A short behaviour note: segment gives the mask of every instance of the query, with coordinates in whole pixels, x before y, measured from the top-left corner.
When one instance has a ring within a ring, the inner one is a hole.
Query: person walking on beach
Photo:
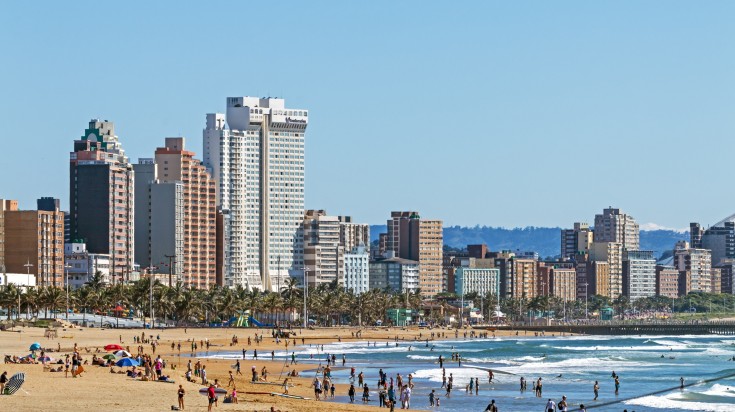
[[[470,378],[469,385],[469,389],[468,391],[471,395],[474,390],[474,379],[472,378]]]
[[[179,385],[178,392],[178,406],[180,410],[184,410],[184,400],[185,390],[184,390],[182,385]]]
[[[443,358],[441,354],[438,359],[440,369],[441,368],[443,368]]]
[[[208,403],[208,412],[212,412],[212,406],[216,400],[216,398],[214,384],[210,384],[208,390],[207,389]]]
[[[355,392],[355,388],[353,384],[351,384],[349,389],[348,390],[348,395],[350,399],[350,403],[354,403]]]
[[[7,371],[4,371],[0,377],[0,395],[4,394],[4,390],[7,382],[8,382]]]
[[[229,380],[227,386],[229,387],[230,385],[234,386],[235,383],[233,374],[231,370],[227,372],[229,372]]]
[[[435,407],[435,390],[432,389],[431,393],[429,395],[429,405],[433,407],[434,405]]]
[[[490,370],[488,370],[488,373],[489,383],[492,383],[494,376],[493,372]]]
[[[283,382],[282,387],[283,385],[284,394],[288,394],[288,377],[286,377]]]
[[[291,364],[295,364],[297,363],[296,361],[295,352],[292,352],[291,357]]]
[[[556,410],[556,406],[555,402],[551,399],[548,399],[548,401],[545,407],[545,411],[548,412],[555,412]]]
[[[595,381],[595,383],[593,387],[594,396],[594,400],[597,400],[598,398],[599,390],[599,386],[598,381]]]
[[[479,378],[475,378],[475,394],[478,395],[479,393]]]
[[[238,359],[236,362],[236,374],[238,375],[242,375],[241,371],[241,367],[240,362]]]
[[[684,389],[684,381],[685,381],[683,377],[680,377],[680,389]]]
[[[369,388],[367,384],[364,384],[363,389],[363,394],[362,399],[364,403],[367,403],[369,400]]]

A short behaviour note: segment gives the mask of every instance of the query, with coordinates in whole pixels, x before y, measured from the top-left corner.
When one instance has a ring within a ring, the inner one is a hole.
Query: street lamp
[[[149,275],[149,309],[151,321],[150,324],[150,329],[154,329],[154,320],[153,303],[152,305],[153,299],[153,280],[154,282],[152,271],[158,268],[154,266],[150,266],[146,268]]]
[[[583,285],[585,288],[585,314],[587,320],[588,318],[588,288],[589,284],[588,283],[584,283]]]
[[[304,275],[303,280],[304,278],[303,285],[304,289],[303,298],[303,327],[306,328],[308,327],[307,312],[308,285],[307,280],[307,272],[309,268],[305,266],[303,269]]]
[[[28,291],[30,287],[30,268],[34,266],[32,263],[31,265],[29,260],[27,260],[27,263],[23,265],[27,270],[27,280],[26,291]],[[27,307],[27,319],[30,319],[30,308],[28,304]],[[19,300],[20,298],[20,290],[18,291],[19,295]]]
[[[67,263],[64,267],[65,269],[65,276],[66,296],[66,319],[68,322],[69,316],[69,287],[68,270],[73,266]]]

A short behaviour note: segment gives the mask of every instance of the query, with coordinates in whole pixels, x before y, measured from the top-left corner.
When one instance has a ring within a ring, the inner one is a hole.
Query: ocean
[[[303,347],[296,349],[299,362],[323,363],[328,353],[337,355],[337,368],[331,373],[336,383],[350,383],[349,366],[355,366],[357,373],[363,371],[366,381],[370,385],[372,400],[377,403],[376,386],[380,367],[393,378],[398,372],[405,378],[409,373],[413,375],[415,384],[411,404],[412,409],[430,409],[428,395],[433,388],[441,398],[441,406],[432,408],[440,411],[455,412],[482,411],[492,398],[502,411],[542,411],[549,397],[557,403],[566,394],[571,410],[578,410],[580,402],[592,411],[635,411],[639,412],[670,411],[735,411],[735,339],[721,336],[662,336],[616,337],[612,336],[530,337],[522,336],[482,339],[457,339],[425,343],[402,341],[385,343],[347,342]],[[454,377],[454,388],[450,398],[444,397],[445,390],[441,388],[442,372],[438,364],[438,355],[444,356],[446,375]],[[479,396],[467,393],[464,388],[471,378],[479,378]],[[239,358],[241,352],[203,353],[198,357]],[[542,398],[535,397],[532,385],[540,376],[543,383]],[[290,359],[290,351],[276,352],[276,358],[285,362]],[[461,367],[450,359],[453,352],[459,352],[463,359]],[[619,394],[614,393],[613,370],[620,378]],[[597,380],[600,387],[598,401],[593,401],[593,385]],[[520,377],[528,380],[528,390],[520,391]],[[347,394],[339,394],[334,401],[347,402]],[[488,368],[494,372],[493,383],[488,383]],[[343,353],[347,360],[346,369],[340,368]],[[687,386],[683,391],[679,389],[681,376]]]

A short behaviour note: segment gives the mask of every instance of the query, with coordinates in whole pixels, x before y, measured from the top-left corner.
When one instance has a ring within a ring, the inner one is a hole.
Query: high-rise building
[[[612,297],[610,294],[611,288],[610,264],[606,261],[589,261],[587,264],[587,277],[586,290],[587,296],[598,295]]]
[[[575,222],[572,229],[561,229],[561,257],[567,259],[576,260],[579,254],[588,254],[593,241],[593,233],[588,223],[579,222]]]
[[[409,211],[407,212],[391,212],[391,219],[386,222],[388,229],[386,247],[388,251],[393,251],[397,257],[418,261],[420,272],[420,288],[423,296],[433,296],[442,292],[443,280],[442,270],[443,236],[443,225],[441,220],[433,220],[421,219],[417,211]]]
[[[165,182],[158,178],[160,166],[152,159],[139,159],[139,163],[134,165],[135,177],[135,232],[136,248],[135,252],[136,262],[150,273],[159,274],[169,274],[167,281],[173,285],[183,280],[184,240],[184,186],[182,182],[177,180]]]
[[[729,259],[735,259],[735,215],[731,215],[710,227],[703,230],[698,223],[690,223],[690,247],[696,249],[707,249],[711,251],[713,265],[718,265]]]
[[[370,230],[368,224],[354,223],[351,216],[338,216],[340,223],[340,242],[345,251],[352,251],[355,247],[364,246],[369,253],[370,247]]]
[[[624,249],[631,250],[638,250],[640,245],[639,232],[639,226],[633,217],[621,212],[621,210],[610,207],[603,210],[603,213],[595,216],[594,237],[594,242],[608,242],[621,243]]]
[[[565,301],[574,301],[576,298],[577,284],[577,273],[573,266],[573,263],[551,262],[539,262],[537,272],[537,294],[541,296],[555,296]]]
[[[303,273],[303,247],[301,230],[304,213],[304,136],[308,121],[308,110],[285,108],[285,100],[276,98],[228,97],[227,102],[227,114],[208,114],[206,127],[203,132],[204,164],[217,182],[216,190],[218,207],[223,211],[224,263],[225,281],[228,286],[240,285],[263,290],[273,290],[278,282],[284,284],[288,275],[300,277]]]
[[[4,215],[5,211],[18,210],[18,200],[12,200],[0,199],[0,272],[6,272],[5,263],[5,230]]]
[[[465,295],[474,292],[483,297],[491,295],[499,298],[500,288],[500,270],[496,268],[476,268],[458,267],[455,273],[455,290],[458,295]]]
[[[609,286],[609,290],[599,294],[615,299],[623,293],[623,253],[624,247],[622,243],[614,242],[594,242],[590,254],[590,261],[600,261],[608,263],[607,272],[609,277],[606,282]],[[599,285],[603,283],[598,283],[597,288],[600,293]]]
[[[537,272],[537,261],[534,259],[525,259],[514,257],[510,261],[509,269],[510,269],[509,277],[510,281],[509,283],[510,297],[517,299],[532,299],[537,296],[538,288],[537,283],[538,279]]]
[[[36,275],[36,285],[62,287],[64,283],[64,213],[54,206],[54,210],[6,210],[4,214],[5,236],[5,268],[6,272],[23,273],[28,273]]]
[[[660,265],[656,265],[656,295],[671,298],[678,298],[678,286],[679,272],[674,266]]]
[[[721,264],[716,266],[720,271],[720,289],[721,293],[735,294],[735,284],[734,280],[735,268],[735,262],[732,260],[727,260]]]
[[[111,274],[119,281],[126,279],[134,268],[134,172],[114,131],[114,126],[112,122],[93,119],[81,138],[74,141],[74,151],[70,153],[70,239],[86,243],[89,253],[109,254],[112,263]]]
[[[679,295],[684,296],[693,291],[706,292],[711,292],[712,264],[710,250],[705,249],[691,248],[688,242],[682,241],[676,243],[674,254],[674,266],[679,272]]]
[[[336,281],[339,286],[344,286],[344,248],[340,243],[341,224],[338,216],[328,216],[324,210],[306,210],[303,221],[303,232],[304,258],[307,282],[311,287],[320,284],[328,284]]]
[[[711,270],[711,288],[710,292],[714,294],[718,294],[722,293],[722,269],[714,267]]]
[[[179,262],[184,283],[189,286],[195,288],[207,289],[211,286],[217,284],[216,277],[216,199],[215,182],[200,161],[194,158],[195,153],[185,149],[185,139],[181,137],[171,137],[165,139],[165,146],[157,148],[155,154],[155,161],[158,166],[158,179],[165,183],[181,182],[183,186],[183,250],[182,261]]]
[[[344,281],[346,290],[351,290],[356,294],[360,294],[369,291],[369,254],[365,246],[357,246],[344,255]]]
[[[420,264],[416,261],[395,257],[393,252],[387,252],[388,257],[375,260],[369,262],[369,289],[390,290],[403,293],[407,292],[415,292],[420,287]]]
[[[623,257],[623,295],[627,296],[631,300],[654,296],[656,295],[656,261],[654,257],[653,251],[625,250]]]

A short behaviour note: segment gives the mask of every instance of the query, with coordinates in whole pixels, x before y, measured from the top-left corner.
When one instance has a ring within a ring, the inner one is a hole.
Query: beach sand
[[[146,335],[160,335],[160,344],[155,352],[169,363],[165,371],[176,383],[136,381],[123,374],[111,374],[108,368],[88,365],[80,378],[65,377],[64,373],[45,372],[41,364],[26,365],[3,364],[0,371],[7,371],[9,377],[18,372],[26,372],[26,381],[21,390],[12,396],[0,396],[0,409],[8,411],[46,410],[51,411],[156,411],[171,410],[171,405],[177,405],[177,392],[179,383],[186,389],[185,410],[204,411],[207,407],[207,398],[197,392],[204,386],[186,381],[184,376],[193,338],[197,342],[208,339],[211,345],[209,354],[219,351],[240,351],[247,348],[246,360],[240,360],[243,376],[236,376],[239,404],[224,404],[221,396],[218,407],[212,410],[255,411],[270,411],[273,405],[277,410],[312,412],[377,410],[377,406],[310,400],[289,399],[263,394],[250,394],[246,392],[282,392],[282,386],[250,383],[250,369],[254,364],[259,373],[263,365],[268,368],[270,382],[279,381],[279,373],[283,370],[284,375],[293,368],[299,371],[315,369],[315,364],[299,364],[284,368],[282,360],[270,361],[270,351],[286,351],[283,341],[276,345],[269,329],[205,328],[186,329],[146,330]],[[53,358],[63,358],[77,344],[84,359],[90,361],[98,347],[101,351],[100,356],[107,353],[102,349],[105,345],[115,343],[130,347],[132,353],[137,351],[138,344],[133,343],[133,337],[142,335],[142,329],[59,328],[57,339],[44,339],[44,328],[21,327],[13,331],[0,332],[0,355],[25,356],[32,342],[38,342],[45,348],[56,349],[60,344],[61,352],[46,353]],[[326,344],[338,341],[390,341],[397,335],[408,341],[422,334],[424,339],[433,331],[416,328],[346,328],[319,328],[312,330],[295,330],[297,343],[304,337],[306,344]],[[209,380],[219,379],[220,386],[226,387],[233,360],[203,359]],[[290,394],[313,398],[313,390],[310,386],[314,373],[308,373],[302,377],[290,378],[294,386],[288,390]],[[247,337],[253,338],[256,333],[264,335],[261,344],[247,346]],[[348,385],[336,385],[336,394],[346,395]],[[181,353],[171,350],[171,342],[181,343]],[[446,338],[454,339],[454,330],[432,330],[446,333]],[[512,336],[515,332],[496,332],[496,336]],[[253,349],[258,349],[259,361],[252,360]],[[238,345],[230,346],[233,335],[238,335]],[[352,333],[362,329],[361,338],[353,338]],[[151,353],[151,345],[144,345],[145,353]],[[337,367],[341,367],[341,359],[337,353]],[[351,367],[348,356],[346,367]],[[294,346],[291,339],[289,350]],[[191,358],[194,364],[198,358]]]

